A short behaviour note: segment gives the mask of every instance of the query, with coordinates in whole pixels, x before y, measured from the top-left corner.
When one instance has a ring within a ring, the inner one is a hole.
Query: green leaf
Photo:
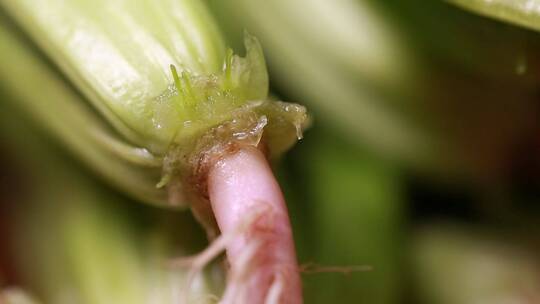
[[[445,0],[448,2],[480,15],[492,18],[537,31],[540,31],[540,1],[536,0]]]

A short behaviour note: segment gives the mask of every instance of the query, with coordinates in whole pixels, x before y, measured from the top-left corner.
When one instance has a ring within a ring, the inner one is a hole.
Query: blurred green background
[[[539,217],[540,183],[540,35],[526,21],[523,28],[513,25],[512,12],[524,7],[526,1],[515,1],[516,5],[496,10],[506,12],[500,21],[489,18],[491,10],[479,1],[469,1],[484,10],[482,16],[442,1],[279,0],[207,0],[230,44],[240,51],[243,29],[259,38],[267,57],[273,94],[280,99],[305,104],[313,115],[313,124],[299,144],[274,165],[283,188],[291,215],[300,263],[322,266],[369,266],[367,271],[347,273],[304,273],[303,280],[306,303],[424,303],[429,304],[540,303]],[[22,286],[45,303],[178,303],[183,271],[164,267],[162,260],[199,251],[205,246],[204,234],[189,213],[169,211],[131,203],[131,199],[102,181],[38,127],[28,115],[6,100],[15,100],[4,82],[0,82],[0,286]],[[220,293],[223,275],[215,264],[201,277],[196,290],[203,304],[205,292]]]

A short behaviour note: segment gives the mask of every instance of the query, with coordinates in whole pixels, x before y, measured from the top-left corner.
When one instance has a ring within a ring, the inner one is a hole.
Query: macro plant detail
[[[301,136],[306,123],[306,109],[299,105],[269,100],[267,71],[261,47],[256,38],[245,32],[246,56],[240,57],[224,47],[224,42],[204,5],[195,1],[161,1],[157,2],[93,1],[6,1],[1,4],[13,20],[58,69],[27,63],[27,74],[40,68],[56,77],[60,71],[82,95],[76,96],[65,91],[66,97],[37,95],[26,100],[24,107],[46,123],[63,124],[64,102],[76,103],[78,116],[65,119],[87,120],[88,125],[73,121],[72,135],[59,131],[55,134],[68,145],[77,140],[87,156],[86,160],[99,171],[111,171],[110,162],[125,162],[124,172],[102,173],[120,184],[131,187],[139,183],[153,183],[157,189],[135,196],[166,207],[188,207],[206,230],[211,242],[221,233],[235,235],[226,245],[231,272],[223,303],[301,302],[301,291],[292,235],[285,205],[267,162],[267,157],[275,158],[284,152]],[[15,48],[20,45],[21,52],[28,52],[15,34],[6,29],[3,36],[4,48]],[[50,107],[36,105],[49,102],[58,107],[55,115],[48,114]],[[4,57],[3,65],[15,64],[12,58]],[[243,217],[252,218],[253,224],[242,225]],[[14,89],[15,98],[25,98],[23,93]],[[94,154],[103,154],[112,159],[96,158]],[[252,256],[245,258],[244,250],[252,250]],[[87,136],[92,140],[80,141],[80,136]],[[190,276],[185,290],[192,288]],[[153,171],[141,177],[144,181],[137,179],[145,171]],[[241,284],[247,280],[255,280],[254,284]],[[135,176],[129,176],[130,171],[140,171]],[[229,191],[236,193],[234,197],[228,198]],[[96,111],[87,108],[87,100]],[[93,120],[99,120],[100,125],[93,126]],[[242,160],[233,160],[236,154]],[[243,258],[242,265],[235,261]],[[160,172],[161,177],[152,181]]]
[[[540,5],[538,0],[447,0],[443,1],[305,0],[0,0],[0,304],[162,304],[193,303],[252,304],[327,303],[418,304],[537,303],[539,298],[538,231],[540,187],[539,94],[540,82]]]

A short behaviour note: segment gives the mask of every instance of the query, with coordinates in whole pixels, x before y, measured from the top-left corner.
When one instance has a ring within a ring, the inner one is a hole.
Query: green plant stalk
[[[225,46],[204,6],[197,1],[88,1],[71,1],[67,3],[55,0],[37,1],[2,1],[2,5],[17,21],[40,47],[84,94],[92,103],[123,136],[140,146],[151,146],[153,141],[165,141],[157,145],[168,144],[174,131],[164,126],[160,127],[150,119],[154,99],[164,93],[173,80],[169,68],[171,64],[193,73],[214,73],[219,71],[224,58]]]
[[[250,225],[237,236],[254,236],[243,241],[226,243],[227,254],[232,268],[229,283],[223,299],[237,299],[235,291],[241,287],[251,304],[278,297],[286,301],[301,302],[301,288],[293,241],[286,207],[266,158],[279,156],[300,138],[307,119],[305,107],[269,100],[268,95],[268,79],[264,57],[257,39],[246,33],[244,41],[246,52],[244,58],[225,51],[213,24],[202,3],[198,1],[94,1],[80,0],[69,2],[55,0],[31,1],[0,1],[0,4],[30,38],[61,72],[92,105],[106,123],[119,134],[127,150],[145,151],[160,163],[162,178],[154,180],[157,188],[166,188],[169,205],[191,207],[195,216],[206,229],[210,238],[216,237],[218,224],[223,235],[235,234],[243,224],[243,216],[250,218],[250,213],[257,213],[257,203],[268,212],[251,216],[280,222],[261,233],[256,233],[258,226]],[[253,262],[243,263],[243,249],[258,245],[271,248],[259,248],[253,254]],[[14,97],[27,99],[29,103],[40,102],[16,90]],[[229,176],[235,172],[241,176],[231,182]],[[252,284],[243,284],[245,276],[252,278]],[[59,124],[66,113],[59,109]],[[250,275],[237,275],[248,270]],[[127,158],[117,153],[117,158]],[[245,212],[235,213],[245,207]],[[48,110],[40,107],[37,112]],[[220,165],[232,162],[231,166]],[[238,192],[243,196],[233,197]],[[111,144],[104,140],[100,144]]]
[[[30,44],[13,30],[13,27],[3,16],[0,20],[0,51],[2,55],[0,62],[0,87],[4,93],[2,102],[9,103],[16,101],[16,109],[25,111],[28,117],[35,119],[54,135],[65,143],[68,148],[79,155],[94,169],[123,190],[147,202],[161,204],[166,203],[166,193],[162,190],[155,188],[155,179],[159,177],[160,161],[151,155],[148,151],[131,146],[122,141],[94,112],[85,105],[83,100],[73,88],[67,85],[62,77],[50,67]]]
[[[146,303],[154,301],[161,303],[176,303],[183,293],[188,292],[184,288],[185,270],[167,267],[167,261],[176,254],[185,254],[193,251],[193,236],[188,236],[183,243],[176,242],[179,238],[172,238],[170,233],[193,234],[194,221],[183,224],[183,229],[168,230],[158,219],[164,215],[138,209],[129,201],[105,189],[87,176],[47,142],[31,124],[26,123],[19,111],[3,104],[1,113],[0,134],[8,155],[13,154],[18,163],[22,164],[21,173],[25,173],[31,186],[19,200],[17,210],[12,216],[15,234],[13,247],[17,254],[18,269],[22,274],[26,287],[46,303],[74,302],[91,304],[108,303]],[[209,279],[201,276],[198,285],[189,291],[193,298],[204,297],[214,292]],[[142,230],[137,220],[142,212],[147,220],[152,217],[155,224]],[[176,219],[181,220],[177,213]]]
[[[305,109],[301,106],[270,101],[268,97],[268,79],[262,51],[256,39],[248,34],[245,35],[246,56],[242,58],[227,51],[214,23],[204,5],[197,1],[92,1],[79,0],[68,3],[55,0],[33,1],[1,1],[0,4],[65,77],[64,86],[73,85],[83,97],[77,98],[64,91],[61,96],[40,96],[20,89],[27,84],[22,77],[14,78],[8,73],[16,66],[6,58],[5,69],[6,89],[19,88],[13,95],[23,97],[28,111],[37,113],[47,127],[58,125],[53,131],[72,146],[81,145],[77,152],[88,158],[98,150],[105,150],[111,159],[89,161],[103,174],[112,176],[118,185],[127,174],[106,172],[112,170],[105,167],[120,159],[132,163],[133,167],[143,167],[143,178],[150,180],[164,190],[140,189],[141,193],[163,204],[187,206],[186,192],[190,187],[185,185],[203,153],[215,145],[241,141],[250,144],[258,144],[264,129],[264,140],[272,157],[279,155],[293,144],[301,134],[306,118]],[[70,113],[58,104],[53,115],[43,103],[43,97],[60,99],[73,105],[65,108],[86,107],[85,100],[99,113]],[[7,38],[2,47],[11,53],[17,51],[11,44],[14,38]],[[26,72],[33,77],[44,76],[49,72],[33,73],[33,64],[28,64]],[[61,130],[61,125],[70,119],[75,120],[70,131]],[[20,62],[32,55],[25,51],[20,55],[14,55]],[[34,54],[34,64],[45,59]],[[14,30],[5,30],[5,36]],[[104,130],[98,128],[100,121]]]

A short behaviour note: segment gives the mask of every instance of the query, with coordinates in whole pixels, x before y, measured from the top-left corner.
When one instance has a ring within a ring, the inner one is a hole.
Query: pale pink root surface
[[[276,303],[293,304],[302,303],[301,283],[290,223],[287,210],[282,193],[262,152],[255,148],[247,147],[222,159],[209,172],[208,188],[211,204],[219,227],[222,233],[233,233],[244,223],[252,218],[251,225],[241,230],[240,235],[228,244],[226,252],[231,271],[238,270],[247,271],[240,283],[230,276],[228,288],[234,288],[236,292],[245,295],[239,298],[250,304],[267,303]],[[249,267],[246,266],[246,256],[250,257]]]

